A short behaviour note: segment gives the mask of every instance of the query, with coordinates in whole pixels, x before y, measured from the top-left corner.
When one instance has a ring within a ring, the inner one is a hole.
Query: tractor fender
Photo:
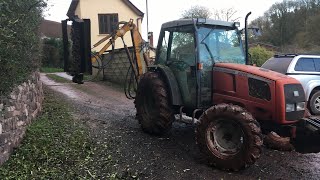
[[[161,65],[153,65],[148,67],[148,71],[151,71],[159,73],[167,85],[168,90],[170,94],[170,98],[172,105],[176,105],[178,106],[182,105],[182,100],[180,90],[178,84],[174,75],[171,69],[168,67]]]

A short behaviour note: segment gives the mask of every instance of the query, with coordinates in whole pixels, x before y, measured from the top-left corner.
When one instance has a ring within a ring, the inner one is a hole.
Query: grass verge
[[[61,68],[55,68],[45,67],[41,67],[40,71],[44,73],[52,73],[59,72],[63,72],[65,71]]]
[[[70,83],[71,81],[71,80],[64,78],[55,74],[48,74],[46,75],[49,79],[53,80],[58,83]]]
[[[102,148],[98,146],[93,142],[91,140],[86,126],[74,120],[73,119],[67,105],[62,101],[46,90],[46,97],[44,103],[44,108],[42,113],[28,128],[24,139],[20,147],[13,153],[11,157],[0,169],[0,179],[95,179],[98,168],[93,164],[96,164],[95,152]],[[105,167],[111,162],[110,158],[100,158],[100,160]]]

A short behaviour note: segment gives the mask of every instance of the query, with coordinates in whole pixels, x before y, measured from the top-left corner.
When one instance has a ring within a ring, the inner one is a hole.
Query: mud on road
[[[135,119],[135,110],[133,101],[127,99],[121,89],[108,86],[102,83],[92,82],[88,82],[82,85],[67,83],[60,84],[50,80],[42,74],[41,79],[49,88],[58,92],[74,109],[75,117],[86,122],[90,129],[93,140],[100,144],[106,144],[106,148],[109,148],[108,154],[115,162],[113,166],[121,176],[143,179],[251,179],[320,179],[320,153],[316,154],[301,154],[294,152],[282,152],[264,148],[262,155],[256,164],[240,172],[225,172],[206,165],[206,161],[201,154],[195,142],[194,131],[194,126],[181,123],[175,123],[169,133],[162,137],[151,136],[142,132],[138,123]]]

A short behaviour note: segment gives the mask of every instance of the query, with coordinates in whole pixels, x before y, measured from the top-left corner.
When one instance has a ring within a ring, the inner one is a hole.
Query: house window
[[[113,32],[114,30],[118,29],[118,14],[98,14],[99,24],[99,34],[109,34]]]

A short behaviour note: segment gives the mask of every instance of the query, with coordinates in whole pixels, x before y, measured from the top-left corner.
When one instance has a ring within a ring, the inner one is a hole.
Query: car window
[[[320,58],[314,58],[315,67],[317,72],[320,72]]]
[[[261,67],[267,69],[278,72],[284,74],[288,73],[287,72],[288,67],[290,64],[293,58],[294,57],[272,57],[264,63]]]
[[[295,67],[295,71],[316,71],[314,60],[313,58],[300,58],[297,62]]]

